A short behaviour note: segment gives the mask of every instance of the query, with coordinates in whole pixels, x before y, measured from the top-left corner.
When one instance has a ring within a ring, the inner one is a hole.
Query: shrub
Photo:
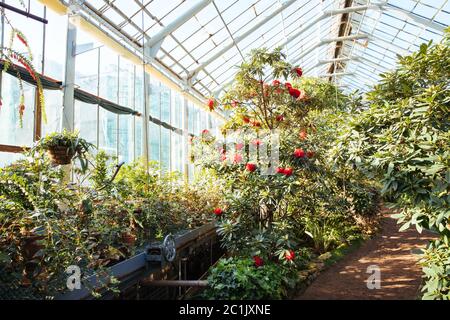
[[[209,299],[242,300],[281,299],[287,296],[288,288],[292,286],[293,274],[289,269],[273,262],[269,261],[265,262],[262,266],[256,267],[253,259],[243,258],[229,258],[220,260],[216,266],[210,270],[210,274],[208,278],[209,287],[203,295]]]

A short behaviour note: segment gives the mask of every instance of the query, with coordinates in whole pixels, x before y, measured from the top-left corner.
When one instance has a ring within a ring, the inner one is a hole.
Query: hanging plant
[[[20,127],[23,128],[23,118],[26,107],[25,106],[25,95],[24,91],[23,80],[17,67],[18,66],[25,68],[36,84],[38,97],[43,121],[46,123],[47,119],[45,108],[45,99],[42,85],[40,77],[33,65],[33,56],[27,37],[19,30],[13,27],[11,23],[2,10],[2,15],[5,19],[6,23],[11,27],[10,39],[7,47],[0,47],[1,59],[4,60],[4,66],[3,71],[8,71],[11,67],[16,72],[19,83],[20,97],[18,108]],[[24,54],[14,49],[13,48],[15,40],[19,41],[21,45],[25,47],[27,52],[28,57]],[[0,98],[0,107],[2,106],[1,97]],[[25,6],[23,2],[20,0],[21,5]]]

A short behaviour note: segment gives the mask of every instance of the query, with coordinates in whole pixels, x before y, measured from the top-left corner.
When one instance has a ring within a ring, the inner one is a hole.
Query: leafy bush
[[[448,31],[441,43],[435,44],[431,42],[421,45],[419,50],[409,56],[399,58],[397,70],[382,75],[382,81],[368,95],[369,107],[349,121],[349,125],[336,149],[336,160],[345,159],[370,176],[379,178],[382,184],[381,194],[401,212],[395,216],[402,225],[401,231],[414,225],[419,233],[424,229],[430,229],[440,233],[441,237],[448,237],[450,233],[449,223],[450,219],[450,102],[450,34]],[[438,279],[444,279],[448,283],[448,273],[444,273],[450,260],[442,260],[440,266],[436,267],[432,253],[439,255],[441,245],[434,243],[430,248],[424,262],[427,281],[425,297],[442,298],[448,297],[448,287],[444,284],[437,284]],[[432,266],[433,274],[428,266]]]
[[[294,273],[287,268],[273,262],[268,262],[259,267],[255,267],[255,263],[252,259],[244,258],[229,258],[220,260],[216,266],[210,270],[210,274],[208,278],[209,286],[204,295],[208,299],[239,300],[281,299],[287,296],[288,288],[293,286],[295,283]]]

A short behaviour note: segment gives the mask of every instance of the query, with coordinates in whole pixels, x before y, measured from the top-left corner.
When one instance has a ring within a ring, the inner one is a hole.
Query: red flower
[[[261,127],[261,122],[256,120],[252,120],[254,121],[251,121],[251,125],[255,127]]]
[[[303,75],[303,71],[302,68],[297,67],[297,68],[294,69],[294,70],[299,78],[300,77]]]
[[[289,93],[292,97],[297,98],[301,95],[301,91],[297,89],[290,87],[289,89],[288,87]]]
[[[295,257],[295,252],[293,250],[289,250],[289,251],[285,253],[285,259],[288,261],[292,261]]]
[[[219,216],[223,214],[223,210],[220,208],[215,208],[214,210],[214,214],[217,216]]]
[[[242,160],[242,155],[238,154],[235,154],[234,157],[233,162],[236,163],[236,164],[241,162]]]
[[[246,116],[243,116],[242,118],[244,123],[250,123],[250,118]]]
[[[263,266],[264,262],[262,258],[258,256],[254,256],[253,258],[255,266],[258,267],[259,267]]]
[[[225,155],[221,155],[221,161],[223,162],[227,160],[227,156]]]
[[[306,130],[302,130],[299,135],[300,139],[302,140],[306,140],[307,138],[307,134]]]
[[[203,130],[202,130],[201,134],[204,135],[205,135],[209,134],[209,130],[205,129]]]
[[[252,144],[256,146],[260,146],[263,142],[259,139],[256,139],[252,141]]]
[[[244,146],[244,144],[242,143],[237,143],[235,147],[237,151],[238,150],[241,150]]]
[[[291,168],[285,168],[284,170],[284,174],[289,177],[290,176],[293,174],[293,169]]]
[[[316,153],[312,151],[308,151],[306,154],[308,158],[313,158],[315,154]]]
[[[272,86],[279,86],[281,84],[279,80],[274,80],[273,79]]]
[[[17,34],[17,38],[26,46],[28,46],[27,41],[19,34]]]
[[[214,110],[215,102],[215,100],[213,99],[208,99],[207,103],[207,107],[208,106],[210,111]]]
[[[282,115],[278,115],[276,118],[276,120],[280,122],[283,121],[284,121],[284,116]]]
[[[235,100],[234,99],[231,103],[232,107],[236,108],[238,106],[239,102]]]
[[[294,154],[295,157],[297,158],[301,158],[305,157],[305,153],[303,149],[295,149]]]
[[[246,170],[250,172],[254,172],[257,168],[257,166],[256,165],[251,163],[247,163],[246,168]]]
[[[219,148],[219,153],[222,154],[226,154],[226,149],[224,148]]]
[[[277,173],[280,174],[284,174],[285,173],[285,169],[281,167],[278,167],[276,170]]]
[[[20,104],[19,107],[19,113],[21,117],[23,117],[25,109],[25,105],[24,104]]]
[[[285,83],[285,87],[289,89],[289,88],[293,88],[292,87],[291,83],[287,82]]]

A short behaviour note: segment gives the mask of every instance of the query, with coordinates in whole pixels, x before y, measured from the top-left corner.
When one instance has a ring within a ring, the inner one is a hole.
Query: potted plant
[[[59,134],[58,132],[52,133],[41,139],[37,144],[35,148],[37,150],[41,150],[45,151],[54,165],[68,165],[75,159],[79,160],[81,165],[81,169],[83,172],[87,169],[88,163],[86,155],[87,153],[94,145],[79,137],[78,132],[69,132],[65,130]]]

